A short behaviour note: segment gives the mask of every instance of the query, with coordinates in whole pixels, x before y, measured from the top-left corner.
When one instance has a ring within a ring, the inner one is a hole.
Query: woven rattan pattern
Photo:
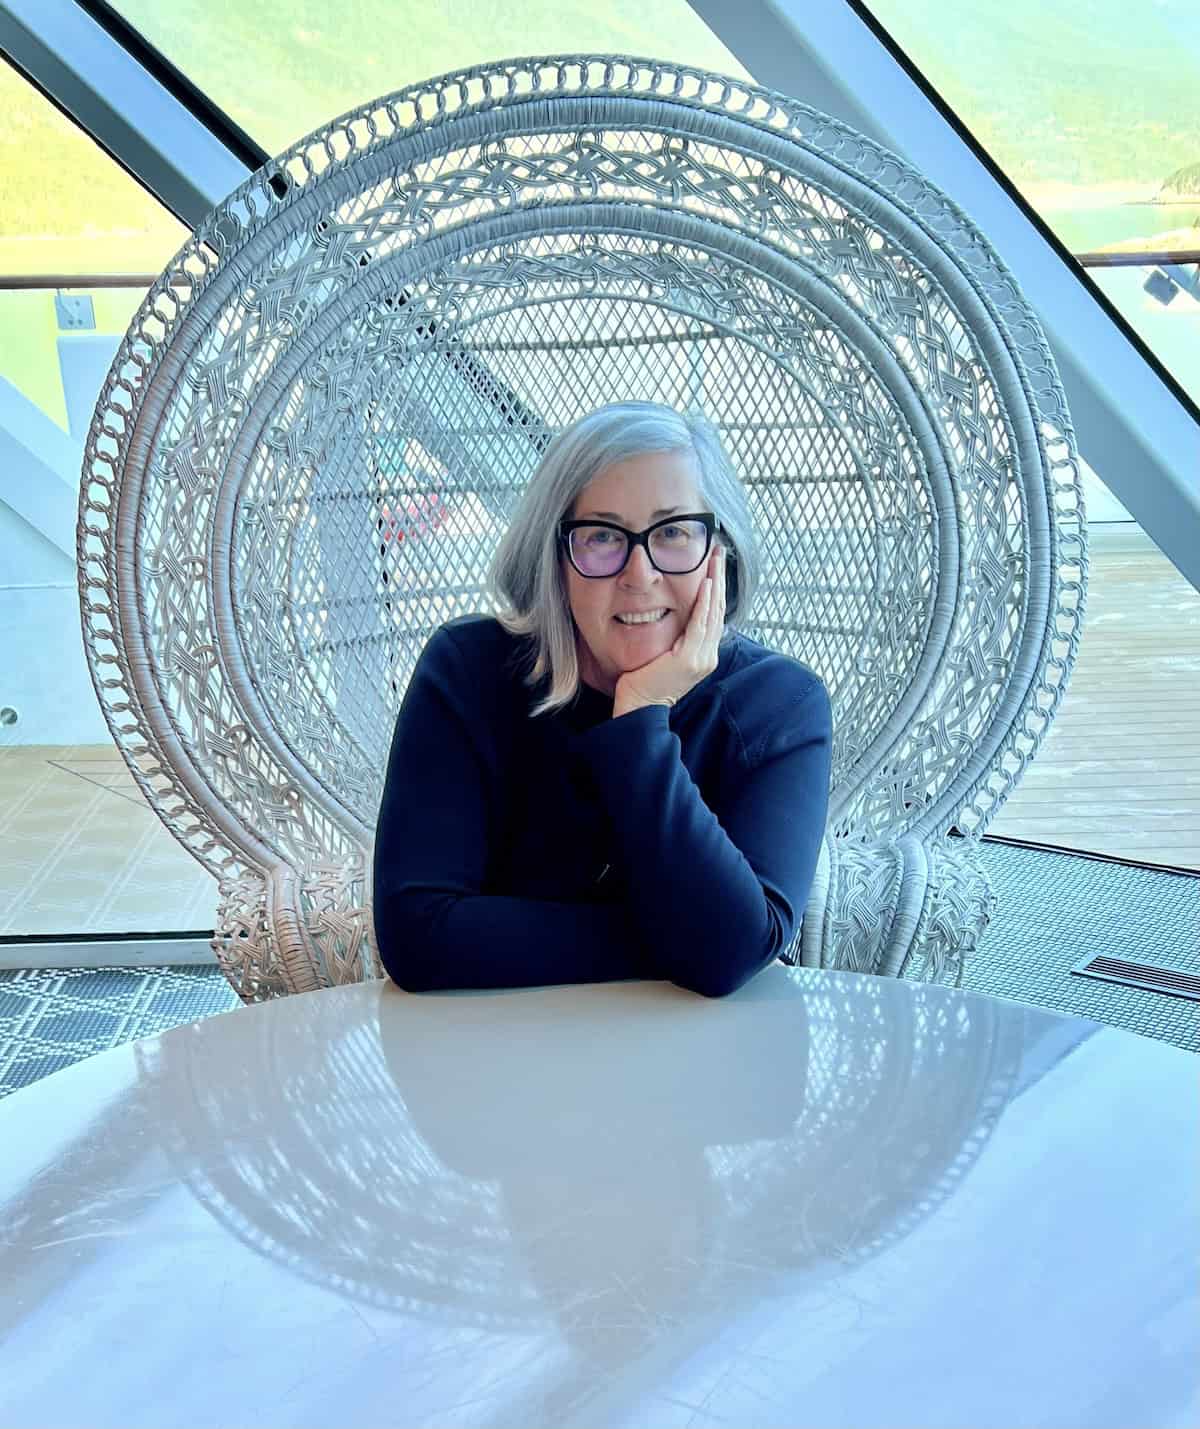
[[[115,361],[89,437],[79,531],[85,640],[103,706],[132,768],[173,832],[220,877],[260,879],[260,899],[279,911],[279,868],[352,866],[370,839],[388,733],[417,653],[434,628],[453,615],[487,607],[481,584],[487,560],[547,436],[599,402],[632,396],[703,405],[721,429],[747,484],[765,563],[762,594],[744,629],[817,667],[833,693],[837,736],[831,834],[863,843],[983,828],[1035,750],[1062,694],[1081,620],[1086,557],[1072,431],[1044,337],[1012,281],[965,217],[917,175],[852,131],[794,102],[711,76],[641,61],[567,59],[499,64],[409,89],[327,126],[251,179],[202,226],[151,291]],[[220,946],[242,943],[255,986],[267,987],[272,961],[230,915]],[[413,530],[403,513],[433,493],[445,519]],[[331,874],[351,926],[366,893]],[[364,967],[361,949],[331,954],[343,971]],[[966,948],[982,925],[982,904],[961,925]]]

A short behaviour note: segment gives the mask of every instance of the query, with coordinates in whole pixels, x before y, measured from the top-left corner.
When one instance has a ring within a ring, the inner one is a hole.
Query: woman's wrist
[[[666,701],[643,701],[629,700],[625,701],[615,700],[612,718],[618,718],[624,714],[631,713],[639,709],[660,705],[666,708],[671,708],[670,703]]]

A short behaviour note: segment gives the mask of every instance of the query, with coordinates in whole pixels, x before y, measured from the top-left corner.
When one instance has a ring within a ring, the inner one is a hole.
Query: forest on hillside
[[[1071,0],[1050,8],[1040,0],[981,0],[948,9],[942,0],[870,0],[873,13],[1021,189],[1041,206],[1040,186],[1058,190],[1051,206],[1067,209],[1091,187],[1157,192],[1167,180],[1189,185],[1200,171],[1200,15],[1180,0],[1100,0],[1090,5]],[[518,43],[514,41],[514,10],[489,0],[426,0],[406,8],[389,0],[258,0],[122,0],[118,8],[264,147],[274,153],[322,121],[389,90],[467,64],[520,52],[579,50],[654,54],[740,75],[745,73],[684,0],[612,0],[602,8],[580,0],[522,0]],[[55,268],[74,272],[72,255],[112,272],[158,269],[183,241],[184,229],[10,67],[0,64],[0,271],[31,271],[48,260],[31,252],[46,234],[60,237]],[[1177,200],[1200,196],[1177,188]]]

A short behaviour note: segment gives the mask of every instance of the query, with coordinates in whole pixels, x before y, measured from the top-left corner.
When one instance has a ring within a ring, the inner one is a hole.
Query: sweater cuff
[[[670,706],[654,704],[641,707],[626,714],[603,721],[589,729],[572,736],[575,750],[594,764],[603,765],[616,758],[626,761],[631,758],[631,748],[640,748],[659,734],[672,734],[669,726]]]

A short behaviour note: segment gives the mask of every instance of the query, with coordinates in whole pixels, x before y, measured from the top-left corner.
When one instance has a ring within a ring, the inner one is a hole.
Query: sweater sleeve
[[[625,910],[619,906],[547,901],[482,894],[496,821],[496,779],[488,770],[486,721],[496,716],[453,638],[443,630],[430,639],[409,682],[393,734],[373,853],[373,917],[380,956],[387,976],[407,991],[501,988],[662,976],[648,968]]]
[[[706,804],[683,761],[680,739],[668,726],[668,710],[661,706],[644,707],[611,720],[578,737],[577,746],[586,759],[613,825],[615,855],[642,940],[661,977],[708,996],[727,995],[786,950],[801,920],[817,864],[828,808],[831,749],[831,713],[825,686],[814,677],[789,700],[779,689],[759,688],[756,713],[742,731],[729,715],[741,767],[722,781],[722,795],[714,810]]]

